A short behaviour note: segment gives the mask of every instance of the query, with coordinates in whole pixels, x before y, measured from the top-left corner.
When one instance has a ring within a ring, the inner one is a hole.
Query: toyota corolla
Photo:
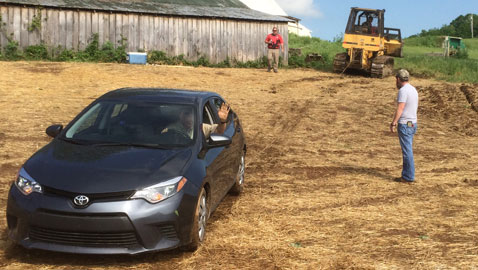
[[[119,89],[105,94],[93,102],[65,127],[58,125],[50,126],[45,132],[54,139],[24,163],[10,189],[7,207],[7,220],[9,236],[14,242],[26,248],[85,254],[133,254],[181,247],[190,250],[196,249],[205,238],[207,219],[228,192],[238,194],[243,190],[246,147],[243,131],[238,117],[220,95],[210,92],[163,89]]]

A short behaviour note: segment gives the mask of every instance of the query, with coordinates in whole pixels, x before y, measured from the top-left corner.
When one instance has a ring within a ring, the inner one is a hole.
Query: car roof
[[[179,103],[202,103],[202,101],[214,96],[221,96],[218,94],[213,92],[207,91],[200,91],[180,89],[154,88],[123,88],[109,91],[98,99],[111,99],[148,101],[155,101]]]

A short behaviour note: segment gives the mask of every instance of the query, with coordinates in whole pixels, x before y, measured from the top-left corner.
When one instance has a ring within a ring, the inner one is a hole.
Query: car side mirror
[[[46,134],[47,134],[51,137],[55,138],[62,130],[63,129],[63,125],[50,125],[46,130]]]
[[[211,134],[210,139],[209,137],[208,148],[224,147],[229,145],[232,143],[232,139],[227,136],[219,135],[215,134]]]

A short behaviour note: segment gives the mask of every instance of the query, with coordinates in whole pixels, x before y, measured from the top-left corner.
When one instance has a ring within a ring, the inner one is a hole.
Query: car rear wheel
[[[245,154],[244,151],[241,157],[238,172],[237,171],[235,182],[233,186],[230,191],[231,194],[238,195],[243,191],[244,182],[245,174]]]
[[[199,195],[196,209],[194,218],[193,225],[191,232],[191,243],[183,248],[183,250],[190,251],[195,251],[204,240],[205,238],[208,213],[207,197],[206,192],[203,187]]]

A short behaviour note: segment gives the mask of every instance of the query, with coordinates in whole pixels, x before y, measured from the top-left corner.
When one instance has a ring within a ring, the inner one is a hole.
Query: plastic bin
[[[127,52],[128,58],[128,60],[130,64],[143,64],[143,65],[147,63],[147,53],[135,52],[129,52],[128,54]]]

